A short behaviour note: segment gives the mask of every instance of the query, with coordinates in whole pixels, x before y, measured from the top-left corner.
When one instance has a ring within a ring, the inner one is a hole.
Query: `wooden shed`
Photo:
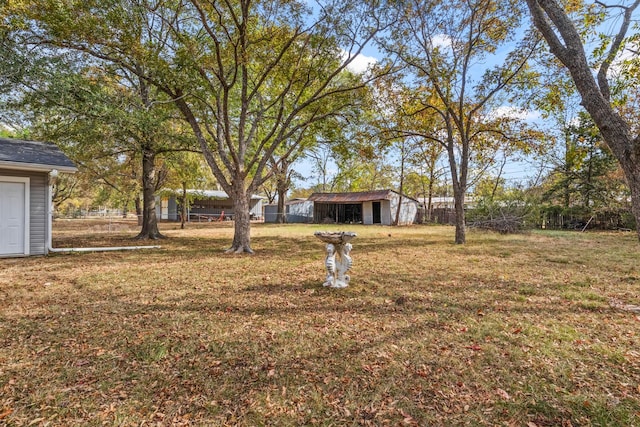
[[[307,199],[314,202],[314,223],[356,223],[390,225],[394,223],[398,210],[398,204],[400,204],[400,213],[398,225],[406,225],[415,223],[420,203],[416,200],[392,190],[374,190],[376,191],[337,193],[314,193]]]
[[[13,257],[48,254],[51,238],[51,197],[51,186],[59,173],[75,173],[77,169],[72,161],[53,144],[39,142],[0,138],[0,257]]]

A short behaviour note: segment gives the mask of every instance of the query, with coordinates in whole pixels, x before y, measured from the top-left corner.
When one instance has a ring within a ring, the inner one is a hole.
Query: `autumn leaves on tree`
[[[640,148],[619,89],[620,79],[611,85],[611,70],[622,50],[635,45],[627,33],[639,1],[614,6],[597,1],[589,9],[566,9],[554,0],[511,0],[363,2],[330,0],[311,5],[306,2],[277,0],[201,1],[122,0],[69,2],[50,0],[16,0],[0,6],[3,58],[0,88],[4,94],[18,86],[49,101],[48,113],[41,102],[40,116],[87,120],[94,136],[73,147],[80,152],[109,154],[135,159],[144,196],[141,238],[160,238],[155,217],[155,194],[164,181],[166,168],[182,163],[170,158],[180,151],[199,151],[216,181],[234,202],[234,236],[229,253],[251,252],[249,200],[268,180],[274,180],[283,203],[295,160],[305,153],[332,149],[323,134],[338,134],[356,118],[384,130],[372,139],[388,138],[403,149],[399,183],[411,182],[403,167],[427,152],[431,179],[421,185],[432,189],[436,157],[445,152],[455,199],[457,243],[465,243],[465,196],[484,171],[507,153],[532,151],[540,146],[541,135],[516,114],[504,113],[504,106],[515,105],[535,87],[538,77],[530,59],[541,53],[542,35],[553,53],[567,67],[589,113],[624,170],[632,195],[635,216],[640,219]],[[622,15],[620,31],[595,51],[599,68],[595,76],[585,53],[583,35],[574,25],[571,16],[597,16],[584,26],[593,30],[604,16],[615,11]],[[34,70],[41,81],[61,64],[84,81],[83,85],[33,84]],[[349,68],[368,45],[385,57],[366,73],[356,74]],[[349,137],[338,150],[351,156],[356,149]],[[625,78],[630,82],[635,74],[630,64]],[[379,102],[383,88],[393,95]],[[77,89],[95,87],[86,95]],[[118,92],[118,102],[107,103]],[[183,178],[180,187],[193,177]]]

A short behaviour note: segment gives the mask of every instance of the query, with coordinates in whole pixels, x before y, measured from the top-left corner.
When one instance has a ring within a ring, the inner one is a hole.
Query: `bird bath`
[[[344,288],[348,286],[350,278],[346,273],[350,268],[352,264],[352,260],[350,254],[352,247],[350,240],[356,237],[356,233],[352,232],[319,232],[313,233],[317,238],[326,244],[327,255],[325,261],[327,276],[323,286],[335,288]]]

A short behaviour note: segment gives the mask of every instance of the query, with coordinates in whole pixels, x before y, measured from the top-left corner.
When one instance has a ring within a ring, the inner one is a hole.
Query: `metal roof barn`
[[[340,193],[314,193],[307,199],[314,202],[314,223],[354,223],[390,225],[394,223],[398,212],[398,207],[400,203],[398,225],[406,225],[415,223],[420,204],[418,201],[391,190],[373,190],[375,191]]]

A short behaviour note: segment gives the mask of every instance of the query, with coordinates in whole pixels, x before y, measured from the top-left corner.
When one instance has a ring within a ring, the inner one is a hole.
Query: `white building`
[[[398,225],[407,225],[415,223],[420,207],[420,203],[414,199],[391,190],[374,190],[376,191],[337,193],[313,193],[308,200],[314,202],[314,213],[313,217],[315,223],[356,223],[389,225],[394,224],[398,211],[398,207],[400,203],[400,212]]]

